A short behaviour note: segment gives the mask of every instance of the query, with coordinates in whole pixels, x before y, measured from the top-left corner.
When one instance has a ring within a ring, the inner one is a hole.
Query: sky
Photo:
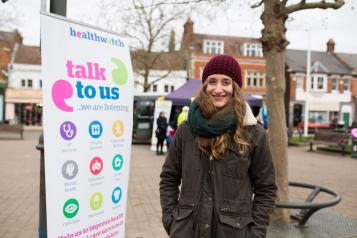
[[[311,50],[322,51],[326,51],[326,43],[331,37],[335,42],[335,52],[353,53],[357,54],[357,0],[345,0],[345,4],[341,9],[335,10],[330,9],[326,10],[307,10],[296,12],[289,17],[287,25],[287,32],[286,36],[290,43],[288,48],[293,49],[307,49],[309,44]],[[261,8],[253,10],[249,8],[248,4],[239,3],[232,7],[228,7],[221,11],[216,11],[215,16],[207,17],[203,17],[193,13],[191,17],[194,22],[194,32],[200,33],[237,36],[246,37],[260,37],[262,26],[260,19]],[[39,45],[40,25],[40,19],[39,12],[41,4],[41,0],[10,0],[4,4],[0,3],[0,20],[3,13],[18,12],[18,28],[20,32],[24,37],[24,44],[31,45]],[[72,19],[79,20],[88,19],[96,15],[96,4],[97,0],[67,0],[67,17]],[[181,23],[174,28],[178,35],[182,34],[183,27]],[[308,36],[310,31],[310,42]]]

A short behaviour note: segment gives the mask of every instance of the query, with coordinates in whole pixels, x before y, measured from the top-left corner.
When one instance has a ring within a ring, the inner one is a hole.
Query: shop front
[[[16,89],[8,88],[6,91],[6,95],[5,102],[6,106],[5,111],[5,121],[10,124],[14,124],[35,125],[42,126],[42,94],[41,90],[36,90]]]

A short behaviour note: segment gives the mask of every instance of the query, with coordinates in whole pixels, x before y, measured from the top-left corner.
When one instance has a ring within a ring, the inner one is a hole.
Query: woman
[[[218,55],[210,60],[204,68],[202,78],[203,85],[196,100],[191,104],[188,115],[188,121],[182,123],[176,132],[167,157],[164,163],[160,177],[160,197],[162,209],[162,219],[165,229],[172,238],[210,237],[235,238],[265,238],[270,215],[273,208],[276,194],[275,173],[267,138],[264,128],[258,124],[249,106],[244,100],[240,91],[242,85],[241,70],[237,61],[232,57],[225,55]]]
[[[159,117],[156,122],[157,122],[157,131],[156,135],[157,139],[157,146],[156,153],[157,155],[161,154],[162,156],[163,152],[163,145],[166,138],[166,134],[168,123],[167,125],[167,120],[164,114],[164,112],[160,112]]]

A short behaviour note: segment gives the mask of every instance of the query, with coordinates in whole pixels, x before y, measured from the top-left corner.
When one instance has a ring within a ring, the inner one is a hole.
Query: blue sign
[[[92,121],[89,126],[89,133],[91,137],[95,139],[99,138],[102,134],[103,130],[102,124],[98,121]]]

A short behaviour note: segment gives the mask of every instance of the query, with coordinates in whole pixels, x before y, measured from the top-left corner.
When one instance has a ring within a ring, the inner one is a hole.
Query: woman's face
[[[206,81],[207,83],[206,92],[210,97],[212,101],[214,106],[217,108],[222,108],[226,106],[229,102],[230,98],[232,97],[233,91],[233,83],[234,83],[231,77],[221,74],[213,74],[208,77]]]

